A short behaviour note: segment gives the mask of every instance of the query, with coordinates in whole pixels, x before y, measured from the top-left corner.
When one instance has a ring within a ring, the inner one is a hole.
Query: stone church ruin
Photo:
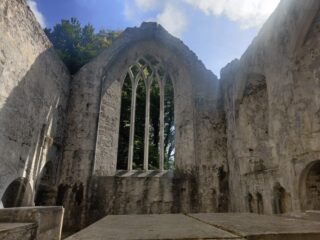
[[[193,219],[217,223],[217,218],[203,220],[198,213],[219,213],[232,223],[238,216],[226,214],[247,213],[263,215],[288,215],[320,212],[320,0],[283,0],[240,59],[235,60],[222,69],[219,80],[182,41],[172,36],[161,26],[155,23],[144,23],[139,27],[126,29],[113,44],[74,75],[69,74],[24,0],[0,0],[0,197],[1,203],[0,222],[38,222],[34,225],[19,226],[25,239],[59,239],[63,222],[64,231],[76,232],[109,215],[124,215],[191,214]],[[124,93],[128,96],[130,109],[123,109]],[[48,228],[36,216],[51,220]],[[313,222],[318,231],[315,239],[320,236],[320,223]],[[143,119],[144,125],[134,124],[137,117]],[[144,145],[134,143],[136,138],[140,138]],[[173,119],[165,118],[171,110]],[[145,95],[146,102],[141,101],[140,94]],[[156,128],[151,126],[150,121],[156,121]],[[248,222],[256,222],[247,214]],[[150,152],[157,153],[152,159]]]

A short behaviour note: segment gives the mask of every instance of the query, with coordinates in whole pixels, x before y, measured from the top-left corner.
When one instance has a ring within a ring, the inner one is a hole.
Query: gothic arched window
[[[173,84],[170,77],[158,60],[151,56],[147,56],[138,60],[136,64],[132,65],[129,69],[122,86],[121,109],[119,129],[119,137],[117,167],[118,170],[162,170],[173,168],[175,148],[174,105],[174,91]]]

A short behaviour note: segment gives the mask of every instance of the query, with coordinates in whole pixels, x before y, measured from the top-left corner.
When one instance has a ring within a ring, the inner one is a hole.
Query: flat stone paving
[[[109,240],[113,239],[122,240],[136,240],[138,239],[147,240],[192,239],[242,239],[235,235],[230,233],[203,223],[190,217],[180,214],[172,214],[168,215],[164,214],[165,215],[116,215],[118,216],[111,215],[106,217],[67,239],[68,240],[100,240],[104,239]]]
[[[253,214],[239,213],[235,214],[231,213],[229,214],[191,214],[187,215],[179,214],[149,215],[112,215],[108,216],[70,237],[66,240],[103,240],[101,239],[111,240],[115,239],[120,240],[161,240],[178,239],[182,240],[217,239],[239,239],[262,240],[320,240],[320,222],[273,216],[265,216]]]
[[[314,221],[319,221],[320,223],[320,211],[310,210],[309,211],[297,213],[298,212],[294,213],[290,213],[286,215],[283,216],[285,216],[293,218],[295,218],[307,220]]]
[[[258,239],[269,240],[281,239],[290,240],[320,240],[320,222],[276,216],[259,215],[247,213],[219,213],[215,214],[190,214],[188,215],[203,222],[228,231],[250,240],[260,240]]]

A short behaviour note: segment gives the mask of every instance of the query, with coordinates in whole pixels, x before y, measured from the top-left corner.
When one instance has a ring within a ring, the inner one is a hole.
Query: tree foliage
[[[164,149],[165,153],[164,158],[165,169],[172,169],[174,166],[175,144],[175,131],[176,131],[174,123],[174,90],[172,80],[168,77],[164,90],[164,125],[165,123],[164,130]]]
[[[52,43],[58,54],[68,68],[71,74],[75,73],[84,65],[99,54],[105,49],[110,46],[115,39],[120,33],[120,31],[113,31],[101,30],[96,34],[94,27],[90,24],[88,24],[83,27],[81,27],[80,21],[75,18],[71,18],[70,20],[62,20],[51,29],[48,28],[44,29],[46,34]]]

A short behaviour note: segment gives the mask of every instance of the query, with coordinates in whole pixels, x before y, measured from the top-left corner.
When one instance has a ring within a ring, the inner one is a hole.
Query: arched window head
[[[174,118],[174,94],[172,81],[165,69],[159,60],[152,56],[147,55],[138,59],[135,64],[129,67],[122,89],[121,112],[119,134],[117,170],[121,170],[125,168],[128,170],[163,170],[173,168],[175,148],[174,139],[175,135]],[[131,82],[131,88],[127,87]]]

